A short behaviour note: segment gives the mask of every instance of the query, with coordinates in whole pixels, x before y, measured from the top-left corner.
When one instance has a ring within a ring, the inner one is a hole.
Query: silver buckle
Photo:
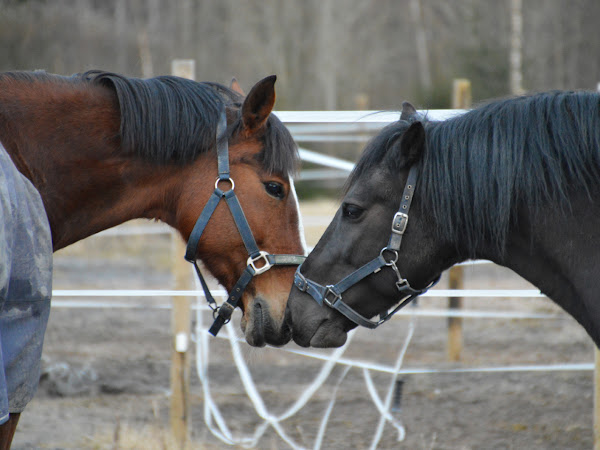
[[[323,295],[323,299],[324,303],[333,308],[334,303],[335,303],[339,300],[341,300],[342,296],[343,295],[339,294],[333,290],[334,286],[329,284],[326,288],[325,294]],[[326,297],[330,294],[334,295],[333,301],[331,301]]]
[[[302,292],[306,292],[308,288],[308,282],[306,278],[298,271],[297,271],[295,275],[294,282],[295,286]]]
[[[407,226],[408,218],[408,214],[400,212],[396,212],[393,219],[392,228],[393,233],[402,235],[405,231]]]
[[[249,257],[247,261],[247,265],[252,267],[256,275],[262,274],[268,270],[273,266],[268,259],[269,253],[265,251],[260,251],[258,256],[254,257]],[[264,261],[264,265],[260,267],[256,267],[256,263],[261,260]]]

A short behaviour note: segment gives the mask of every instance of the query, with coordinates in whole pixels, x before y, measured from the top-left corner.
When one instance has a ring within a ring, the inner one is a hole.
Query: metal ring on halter
[[[216,320],[218,318],[220,310],[222,305],[220,306],[218,306],[212,309],[212,316],[213,320]],[[231,318],[232,317],[228,317],[223,323],[223,325],[224,325],[230,322]]]
[[[389,247],[385,247],[381,250],[380,255],[382,258],[385,251],[393,252],[394,256],[395,255],[393,260],[387,261],[386,259],[386,266],[390,266],[395,265],[399,258],[398,251],[391,249],[387,248]]]
[[[231,186],[230,190],[233,191],[235,187],[235,184],[233,179],[232,178],[222,179],[218,177],[217,178],[215,182],[215,189],[218,189],[218,186],[219,182],[223,181],[224,182],[228,182],[232,185]]]

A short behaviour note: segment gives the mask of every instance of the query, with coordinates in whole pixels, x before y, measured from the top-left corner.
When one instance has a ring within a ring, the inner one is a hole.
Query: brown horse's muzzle
[[[260,297],[257,297],[250,301],[244,312],[244,315],[241,322],[241,326],[248,344],[257,347],[263,347],[267,344],[274,346],[283,346],[291,340],[291,329],[283,317],[279,320],[273,317],[271,309],[267,301]]]

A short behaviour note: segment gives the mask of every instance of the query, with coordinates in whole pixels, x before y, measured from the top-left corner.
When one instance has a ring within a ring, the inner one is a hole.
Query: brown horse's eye
[[[271,196],[276,198],[281,199],[284,197],[284,190],[283,186],[279,183],[275,182],[266,182],[264,184],[266,192]]]

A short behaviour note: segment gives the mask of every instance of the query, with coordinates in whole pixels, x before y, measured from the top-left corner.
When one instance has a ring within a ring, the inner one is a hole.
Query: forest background
[[[558,89],[596,89],[600,78],[600,40],[597,31],[600,20],[600,1],[592,0],[179,0],[0,0],[0,70],[41,69],[66,75],[96,68],[142,77],[169,74],[171,60],[177,58],[196,59],[196,79],[226,83],[235,76],[246,90],[259,79],[270,74],[278,74],[278,110],[397,109],[405,99],[427,109],[450,107],[452,79],[470,78],[475,102],[519,92]]]

